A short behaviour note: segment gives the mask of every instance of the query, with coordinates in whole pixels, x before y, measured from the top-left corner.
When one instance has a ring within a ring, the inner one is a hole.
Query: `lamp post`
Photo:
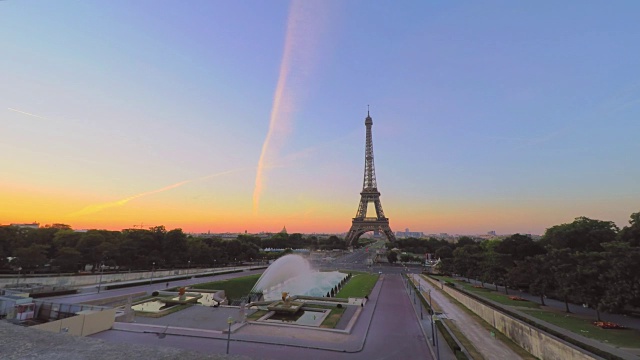
[[[18,287],[21,274],[22,267],[18,267],[18,276],[16,284],[16,287]]]
[[[432,305],[430,293],[431,293],[431,289],[428,290],[429,305],[432,311],[431,310],[432,316],[431,326],[432,330],[432,345],[435,346],[435,339],[436,335],[435,330],[434,321],[433,317],[435,316],[435,312]]]
[[[152,272],[150,281],[150,285],[152,284],[153,280],[154,273],[155,267],[155,262],[152,262]]]
[[[437,360],[440,360],[439,347],[439,343],[437,335],[437,334],[434,330],[433,335],[433,336],[435,344],[436,350]],[[433,320],[435,324],[435,319],[433,319]],[[435,314],[431,317],[435,316]]]
[[[420,311],[421,320],[423,320],[423,307],[421,302]],[[421,287],[421,282],[419,282],[419,291],[421,295],[421,299],[422,298]],[[421,301],[422,303],[422,300]]]
[[[190,265],[191,261],[190,259],[188,262],[188,269],[190,269]]]
[[[234,320],[232,317],[228,317],[227,321],[228,325],[228,337],[227,341],[226,354],[229,354],[230,336],[231,334],[231,326],[234,322]]]
[[[101,288],[102,274],[103,276],[104,263],[101,263],[100,268],[100,273],[98,289],[98,293],[100,293]]]

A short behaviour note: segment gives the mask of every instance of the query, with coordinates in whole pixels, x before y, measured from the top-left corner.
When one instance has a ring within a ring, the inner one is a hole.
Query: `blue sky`
[[[77,228],[124,228],[136,223],[181,227],[188,231],[278,231],[285,224],[290,231],[346,232],[358,205],[364,165],[364,120],[368,104],[371,108],[377,177],[383,206],[394,230],[409,229],[431,233],[539,232],[582,215],[623,224],[638,209],[640,169],[634,162],[640,150],[640,46],[639,3],[633,1],[487,2],[247,1],[80,1],[31,2],[0,2],[1,69],[0,112],[3,136],[0,145],[0,223],[35,221],[68,223]]]

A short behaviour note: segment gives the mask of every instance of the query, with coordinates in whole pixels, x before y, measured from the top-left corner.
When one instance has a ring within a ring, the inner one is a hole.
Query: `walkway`
[[[414,274],[413,280],[419,282],[423,291],[430,291],[431,300],[441,308],[445,317],[453,321],[459,329],[483,356],[487,360],[500,359],[509,360],[522,358],[501,341],[492,337],[489,331],[479,324],[477,320],[467,313],[451,300],[436,287],[432,286],[429,282]]]

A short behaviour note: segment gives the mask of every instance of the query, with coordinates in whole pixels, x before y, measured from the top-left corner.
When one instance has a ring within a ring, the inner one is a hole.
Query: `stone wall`
[[[40,284],[48,286],[65,287],[76,287],[87,286],[100,283],[100,273],[96,273],[89,275],[57,276],[53,276],[21,277],[18,284]],[[214,269],[178,269],[180,270],[159,270],[155,271],[105,274],[102,275],[102,285],[116,282],[148,279],[155,278],[184,275],[195,275],[200,273],[213,271]],[[17,278],[0,278],[0,288],[15,285]],[[216,270],[225,270],[223,269],[215,269]]]
[[[100,311],[89,310],[79,312],[78,315],[38,325],[32,326],[33,328],[56,333],[66,333],[78,336],[86,336],[110,329],[113,325],[115,318],[116,309],[107,309]]]
[[[500,312],[448,286],[441,287],[440,283],[428,277],[426,277],[433,285],[439,287],[449,295],[461,303],[505,335],[517,344],[537,358],[544,360],[586,360],[601,359],[585,352],[545,332]]]

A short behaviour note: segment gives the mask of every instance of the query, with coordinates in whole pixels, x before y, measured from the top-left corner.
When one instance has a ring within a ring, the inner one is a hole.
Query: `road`
[[[425,280],[420,276],[413,274],[413,280],[419,282],[424,292],[430,290],[431,298],[433,302],[440,306],[444,315],[455,323],[459,329],[483,356],[487,360],[502,359],[509,360],[522,358],[501,341],[496,338],[492,338],[489,331],[477,322],[483,320],[477,320],[462,309],[429,282]]]

